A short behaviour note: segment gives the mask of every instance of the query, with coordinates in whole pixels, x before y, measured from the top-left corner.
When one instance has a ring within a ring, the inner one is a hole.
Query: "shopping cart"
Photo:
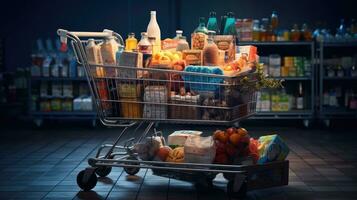
[[[111,65],[102,65],[88,61],[85,47],[89,38],[96,38],[95,43],[101,43],[103,38],[114,36],[119,44],[119,52],[123,49],[124,45],[122,37],[113,31],[107,30],[100,32],[71,32],[60,29],[57,32],[63,43],[67,43],[67,38],[71,41],[78,63],[84,67],[89,87],[95,104],[99,119],[103,125],[110,127],[124,127],[113,144],[104,144],[99,148],[95,157],[88,159],[89,167],[79,173],[77,177],[77,183],[82,190],[89,190],[94,188],[97,182],[97,176],[104,177],[108,175],[113,167],[122,167],[127,174],[134,175],[142,168],[151,168],[156,175],[211,185],[213,180],[218,173],[223,173],[228,182],[226,191],[231,195],[244,195],[247,190],[273,186],[286,185],[288,181],[288,161],[271,163],[263,165],[231,165],[188,163],[175,163],[146,160],[140,158],[134,147],[152,134],[152,128],[157,135],[157,131],[153,128],[159,123],[177,123],[223,125],[238,126],[240,121],[254,114],[256,109],[256,92],[246,85],[255,84],[256,80],[254,72],[236,76],[225,76],[217,68],[210,73],[206,68],[202,69],[198,67],[192,71],[181,71],[165,69],[158,67],[147,67],[143,68],[119,64]],[[128,132],[139,135],[139,137],[122,140]],[[140,134],[136,133],[146,124],[145,131]]]

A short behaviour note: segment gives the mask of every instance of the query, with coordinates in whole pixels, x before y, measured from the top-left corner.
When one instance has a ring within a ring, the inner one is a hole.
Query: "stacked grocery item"
[[[39,39],[37,41],[37,51],[32,54],[31,75],[34,79],[31,85],[31,103],[30,110],[34,112],[54,112],[89,111],[93,111],[93,105],[91,97],[89,95],[89,90],[86,83],[74,84],[73,80],[80,78],[83,78],[84,83],[85,72],[82,66],[76,64],[76,60],[72,52],[68,48],[64,53],[59,41],[55,41],[56,48],[53,47],[53,41],[49,39],[45,41],[45,46],[43,40]]]
[[[215,131],[212,136],[203,137],[201,131],[184,130],[176,131],[169,135],[166,144],[166,139],[161,135],[154,134],[154,136],[146,138],[144,142],[139,143],[134,146],[134,152],[138,153],[140,159],[148,161],[153,160],[158,161],[180,163],[193,163],[235,165],[238,164],[262,164],[277,161],[281,161],[285,160],[289,153],[289,148],[278,135],[273,135],[261,136],[260,138],[256,139],[250,137],[247,130],[243,128],[232,128],[225,129],[225,131],[219,130]]]
[[[105,116],[132,119],[165,120],[165,119],[230,121],[245,116],[254,111],[255,106],[250,107],[249,103],[254,102],[254,92],[258,89],[255,83],[256,79],[247,76],[258,72],[256,65],[259,60],[256,46],[236,46],[236,38],[233,34],[235,29],[235,21],[234,14],[230,13],[226,20],[223,35],[218,35],[218,31],[210,30],[206,27],[204,18],[200,18],[199,25],[191,35],[191,44],[188,43],[182,30],[177,30],[175,38],[168,38],[161,40],[160,29],[156,17],[156,11],[150,11],[150,20],[146,32],[141,32],[141,38],[138,43],[134,33],[130,33],[125,41],[125,46],[121,45],[115,36],[106,37],[101,41],[90,39],[86,42],[85,48],[89,65],[89,71],[96,85],[95,92]],[[211,18],[212,26],[218,28],[216,21]],[[266,82],[262,81],[259,87],[266,86]],[[240,82],[241,77],[246,77]],[[266,77],[261,76],[260,80]],[[253,82],[249,86],[249,81]]]

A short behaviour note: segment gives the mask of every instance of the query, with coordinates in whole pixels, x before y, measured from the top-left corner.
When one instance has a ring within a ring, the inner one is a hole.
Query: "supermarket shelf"
[[[73,117],[78,116],[76,117],[81,117],[81,118],[86,116],[91,118],[96,117],[97,113],[92,111],[56,111],[48,112],[36,111],[34,112],[30,112],[30,115],[34,116],[38,116],[46,118],[47,117],[55,117],[53,116],[60,117],[66,117],[66,118],[71,116]]]
[[[87,80],[86,77],[31,77],[31,80],[36,81],[85,81]]]
[[[312,80],[312,79],[311,77],[307,77],[303,76],[305,77],[273,77],[271,78],[284,79],[286,81],[299,81],[308,80]]]
[[[323,79],[326,80],[357,80],[357,77],[330,77],[324,76]]]
[[[253,42],[255,41],[249,42],[245,42],[246,41],[242,42],[238,42],[238,45],[246,45],[263,46],[280,46],[278,45],[285,46],[309,46],[313,44],[313,42],[298,42],[286,41],[268,42]]]
[[[336,41],[338,42],[323,42],[323,46],[326,47],[357,47],[357,41],[344,41],[346,42],[340,41]]]
[[[353,110],[342,108],[327,108],[323,107],[321,112],[320,113],[321,115],[326,116],[353,116],[357,117],[357,110]]]
[[[276,112],[272,111],[264,112],[258,112],[252,117],[250,118],[255,119],[309,119],[313,117],[313,111],[311,110],[295,110],[293,111],[286,111]]]

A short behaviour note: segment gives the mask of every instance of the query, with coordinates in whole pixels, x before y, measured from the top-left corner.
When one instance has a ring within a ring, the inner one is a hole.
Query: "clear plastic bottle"
[[[152,52],[152,45],[148,39],[148,34],[146,32],[142,32],[141,35],[141,39],[138,44],[137,47],[138,45],[138,51],[144,54],[151,54]]]
[[[215,34],[215,32],[213,31],[209,31],[209,36],[207,40],[207,43],[203,50],[203,62],[205,66],[218,66],[218,48],[216,44],[214,43],[213,38]]]

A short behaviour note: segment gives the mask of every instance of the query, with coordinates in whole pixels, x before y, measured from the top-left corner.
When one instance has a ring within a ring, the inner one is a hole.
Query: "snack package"
[[[202,50],[184,50],[182,55],[182,59],[185,60],[186,64],[189,65],[202,65],[203,63],[203,57]]]
[[[216,154],[216,150],[214,141],[212,136],[208,136],[210,137],[188,137],[184,145],[185,161],[187,163],[201,163],[208,164],[212,163],[214,159]]]
[[[255,62],[256,60],[257,48],[256,46],[248,45],[246,46],[238,46],[238,53],[237,51],[238,55],[237,54],[236,58],[239,58],[243,56],[244,54],[248,58],[248,62]]]
[[[257,164],[261,164],[274,161],[281,161],[285,160],[285,159],[289,153],[289,148],[279,136],[275,134],[276,135],[269,135],[260,137],[258,141],[259,141],[260,144],[258,148],[259,155],[260,157]]]
[[[176,52],[176,48],[178,44],[178,41],[174,39],[168,38],[164,39],[161,43],[161,46],[162,50],[166,50],[174,52],[175,50]]]
[[[225,53],[225,62],[231,62],[235,60],[236,48],[235,41],[235,37],[232,35],[215,35],[214,37],[214,41],[217,46],[219,50],[223,50]]]
[[[203,133],[199,131],[189,130],[179,130],[181,131],[176,131],[169,135],[168,138],[168,145],[171,147],[184,146],[185,142],[186,142],[187,138],[194,136],[199,136]]]
[[[169,152],[169,153],[166,159],[166,162],[175,162],[180,163],[184,162],[184,158],[185,156],[184,151],[184,147],[178,147],[176,148]]]

